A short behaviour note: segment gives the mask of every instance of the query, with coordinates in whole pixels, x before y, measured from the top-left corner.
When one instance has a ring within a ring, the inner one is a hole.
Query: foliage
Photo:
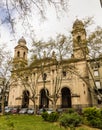
[[[83,114],[85,119],[85,123],[87,123],[93,127],[100,128],[102,128],[102,109],[96,108],[97,107],[93,107],[91,108],[86,108],[83,110]]]
[[[49,114],[48,119],[48,121],[53,122],[57,121],[59,117],[58,113],[56,112],[52,112],[54,113]]]
[[[59,121],[61,126],[64,126],[65,128],[68,127],[76,127],[82,123],[82,120],[81,116],[74,112],[74,113],[63,114],[60,118]]]
[[[45,121],[54,122],[56,122],[58,120],[59,116],[60,115],[56,112],[51,112],[53,113],[49,114],[46,112],[45,112],[41,114],[43,115],[42,116]]]
[[[70,114],[75,112],[76,111],[72,108],[68,108],[66,111],[66,113],[69,113]]]
[[[95,58],[99,56],[102,52],[101,53],[102,47],[102,28],[100,27],[98,27],[94,30],[96,31],[94,31],[89,35],[87,39],[89,51],[90,51],[90,58]]]
[[[43,112],[42,115],[41,115],[45,122],[46,121],[48,120],[48,113],[47,112]]]
[[[99,119],[101,118],[96,118],[94,119],[93,119],[89,121],[91,126],[93,127],[102,129],[102,120]]]

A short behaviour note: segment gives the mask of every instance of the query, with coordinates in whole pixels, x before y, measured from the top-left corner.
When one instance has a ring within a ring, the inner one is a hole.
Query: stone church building
[[[48,108],[52,107],[52,103],[51,101],[46,94],[45,90],[47,90],[47,94],[49,95],[53,95],[55,90],[55,86],[57,90],[57,88],[55,82],[56,76],[56,74],[58,79],[57,71],[59,72],[62,77],[61,79],[60,86],[57,92],[58,96],[56,97],[58,97],[56,102],[57,108],[68,108],[75,107],[73,108],[81,107],[96,106],[101,104],[102,100],[101,98],[100,100],[100,95],[102,92],[102,86],[101,88],[102,80],[102,57],[97,58],[97,64],[94,59],[90,59],[88,55],[88,51],[86,39],[86,31],[84,27],[84,25],[81,21],[77,19],[74,23],[72,28],[73,46],[73,53],[70,59],[62,60],[61,62],[62,68],[60,65],[59,70],[56,70],[56,63],[58,66],[58,62],[56,60],[55,54],[52,54],[52,57],[48,58],[44,57],[46,60],[46,66],[43,66],[47,68],[49,67],[51,69],[42,69],[44,70],[43,75],[44,73],[44,77],[40,75],[38,79],[39,80],[36,80],[38,73],[40,73],[38,65],[39,67],[42,62],[39,61],[36,66],[34,61],[28,67],[28,58],[27,60],[28,49],[26,45],[26,41],[23,37],[18,41],[18,45],[15,48],[13,62],[13,68],[11,78],[11,83],[13,79],[15,74],[16,73],[20,73],[20,70],[24,72],[22,76],[23,77],[26,73],[26,71],[29,71],[29,75],[25,77],[28,82],[31,76],[32,76],[34,82],[37,81],[35,92],[36,96],[36,102],[35,102],[37,107],[40,108],[44,105]],[[21,107],[30,107],[34,106],[32,100],[28,97],[34,96],[32,92],[31,91],[30,87],[32,83],[30,82],[29,82],[28,87],[24,85],[16,78],[16,83],[15,83],[10,86],[9,99],[8,105],[12,107],[20,106]],[[39,60],[43,61],[43,58]]]

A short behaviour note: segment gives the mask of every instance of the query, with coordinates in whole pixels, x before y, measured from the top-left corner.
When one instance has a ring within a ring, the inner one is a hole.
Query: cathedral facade
[[[28,49],[26,45],[26,42],[24,38],[22,38],[18,41],[18,45],[15,48],[14,56],[13,61],[13,68],[11,78],[11,83],[17,73],[19,76],[16,76],[15,83],[14,83],[10,86],[9,99],[8,105],[11,107],[32,107],[34,102],[38,109],[44,106],[48,108],[53,107],[54,102],[54,100],[57,107],[58,108],[71,108],[86,107],[101,104],[101,100],[99,96],[102,90],[101,85],[101,73],[102,69],[101,64],[102,60],[101,56],[98,60],[98,64],[96,67],[96,64],[94,60],[89,59],[88,52],[86,36],[86,32],[84,26],[84,25],[81,20],[76,20],[73,25],[72,31],[73,41],[73,53],[70,59],[64,60],[61,61],[60,65],[58,63],[56,59],[56,57],[54,53],[53,52],[52,57],[48,58],[46,56],[42,59],[38,60],[37,59],[28,66],[28,58],[27,60]],[[43,62],[43,68],[43,72],[41,68],[41,67]],[[56,66],[60,66],[57,69],[56,70]],[[25,81],[23,77],[25,77],[26,81],[25,83]],[[45,60],[46,58],[46,63],[44,62]],[[19,75],[21,73],[22,71],[22,75]],[[32,100],[30,99],[33,98]]]

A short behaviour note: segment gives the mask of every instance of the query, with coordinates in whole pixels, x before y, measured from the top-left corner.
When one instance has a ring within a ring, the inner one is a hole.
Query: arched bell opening
[[[20,51],[17,52],[17,57],[20,57]]]
[[[24,60],[25,58],[26,53],[24,51],[23,56]]]

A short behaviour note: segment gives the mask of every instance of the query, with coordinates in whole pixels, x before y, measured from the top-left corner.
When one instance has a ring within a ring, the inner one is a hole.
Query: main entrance
[[[29,91],[25,90],[24,92],[23,90],[23,95],[22,104],[22,108],[28,108],[29,104]]]
[[[62,99],[62,108],[71,108],[72,107],[71,102],[71,93],[69,88],[65,87],[64,88],[63,87],[61,91]]]
[[[40,108],[44,107],[48,108],[49,104],[49,100],[46,95],[46,93],[47,93],[48,96],[49,94],[48,90],[46,90],[48,92],[46,92],[45,93],[45,89],[42,89],[40,92],[40,107],[39,105]]]

